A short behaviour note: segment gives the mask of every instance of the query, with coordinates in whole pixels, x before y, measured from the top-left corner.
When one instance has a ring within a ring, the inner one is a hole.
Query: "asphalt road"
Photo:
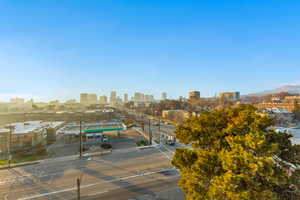
[[[157,185],[161,184],[166,186],[175,184],[178,177],[177,171],[173,169],[168,158],[171,158],[171,153],[165,150],[158,148],[141,149],[133,148],[129,148],[111,153],[113,154],[94,157],[86,159],[79,159],[75,157],[67,158],[62,158],[54,160],[49,160],[36,165],[20,167],[8,170],[0,170],[0,199],[8,199],[14,200],[21,199],[25,200],[30,199],[76,199],[77,194],[76,179],[81,176],[81,195],[85,198],[94,198],[98,195],[102,197],[106,195],[111,199],[120,199],[118,195],[122,195],[122,199],[126,199],[125,191],[130,191],[128,195],[132,196],[136,196],[160,189]],[[168,179],[175,179],[168,183]],[[172,175],[165,175],[170,172]]]
[[[86,196],[83,196],[84,199],[93,200],[100,199],[111,200],[115,200],[117,195],[118,199],[119,200],[126,200],[138,197],[144,195],[154,195],[155,192],[158,192],[164,190],[169,190],[178,187],[177,183],[178,181],[178,177],[176,176],[171,176],[171,177],[163,179],[152,179],[144,180],[144,182],[136,185],[129,185],[128,187],[124,187],[115,189],[109,191],[99,192],[95,191],[95,193],[92,192]]]

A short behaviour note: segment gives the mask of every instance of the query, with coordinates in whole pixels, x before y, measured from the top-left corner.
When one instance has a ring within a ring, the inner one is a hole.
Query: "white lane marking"
[[[74,172],[66,172],[62,171],[58,172],[54,172],[46,175],[44,171],[42,176],[39,176],[42,174],[36,175],[31,174],[25,175],[16,175],[16,177],[9,178],[3,179],[1,182],[0,180],[0,185],[4,185],[17,182],[23,182],[27,180],[28,179],[32,179],[32,178],[36,179],[50,177],[48,178],[53,178],[53,176],[60,175],[72,175],[70,174]],[[107,164],[111,164],[112,163],[104,160],[99,160],[99,161]],[[101,167],[97,167],[93,169],[102,169]],[[160,152],[165,154],[165,153],[159,150]],[[169,156],[168,159],[170,160]],[[84,166],[83,169],[85,168]],[[121,158],[120,160],[122,160]],[[94,161],[93,159],[92,161]]]
[[[89,196],[95,196],[101,194],[107,193],[108,192],[112,190],[106,190],[104,191],[91,194],[86,195]]]
[[[81,186],[81,189],[85,188],[90,187],[104,183],[111,183],[120,181],[134,178],[144,176],[146,176],[159,173],[164,172],[175,170],[174,168],[170,169],[162,170],[151,172],[149,172],[141,174],[131,176],[123,177],[115,179],[114,179],[107,181],[103,181],[87,185],[85,185]],[[17,199],[20,200],[24,200],[33,199],[41,197],[47,196],[64,192],[72,191],[73,190],[77,190],[77,187],[73,187],[71,188],[70,188],[62,190],[50,192],[32,196],[21,198]]]
[[[13,183],[17,181],[21,182],[24,181],[29,178],[40,178],[49,177],[57,175],[62,175],[66,173],[62,171],[60,172],[56,172],[48,174],[47,175],[45,171],[41,171],[40,170],[39,175],[27,174],[29,175],[17,175],[16,177],[3,179],[0,181],[0,185],[4,185],[9,183]],[[78,157],[77,155],[73,156],[59,157],[59,158],[40,160],[40,161],[39,165],[35,167],[36,169],[41,168],[42,165],[47,164],[55,164],[56,162],[65,161],[77,161]],[[118,153],[124,153],[124,150],[129,152],[134,151],[136,151],[136,147],[132,147],[130,148],[122,149],[118,149],[113,152]],[[156,149],[159,145],[160,144],[156,144],[151,146],[152,147],[156,147]],[[68,160],[65,158],[77,158],[74,160]],[[90,161],[94,159],[89,158],[86,160]],[[50,162],[53,161],[52,163]]]
[[[162,151],[159,147],[154,147],[168,158],[167,159],[171,161],[172,159],[167,153]],[[169,152],[170,152],[168,149],[166,150]],[[163,146],[165,145],[161,145],[159,146]]]
[[[173,154],[176,153],[167,147],[168,146],[162,145],[166,150]]]
[[[87,195],[88,196],[94,196],[106,193],[119,188],[120,187],[114,187],[110,188],[109,190],[107,190],[100,192]],[[158,180],[164,180],[174,178],[180,177],[180,175],[175,175],[174,176],[164,177],[166,178],[161,178]],[[147,180],[142,182],[137,183],[139,184],[142,184],[147,183],[153,181],[152,178],[151,180]],[[131,186],[124,186],[121,188],[126,188]]]

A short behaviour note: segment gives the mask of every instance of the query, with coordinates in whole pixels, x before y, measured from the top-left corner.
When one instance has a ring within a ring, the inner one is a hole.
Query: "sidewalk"
[[[50,158],[46,159],[33,161],[29,162],[17,163],[11,164],[11,167],[9,168],[12,168],[29,165],[38,164],[43,164],[59,162],[67,161],[71,161],[79,159],[79,155],[70,155],[72,156],[67,156],[54,158]],[[105,155],[113,152],[111,151],[113,150],[105,150],[105,151],[89,153],[85,153],[81,156],[84,158],[87,158],[93,156],[101,155]],[[4,165],[2,165],[0,166],[0,170],[3,169],[8,169],[8,164]]]
[[[12,168],[24,166],[29,165],[37,164],[40,162],[38,161],[33,161],[29,162],[17,163],[12,163],[10,166],[10,168],[8,164],[2,165],[0,165],[0,170],[2,170]]]

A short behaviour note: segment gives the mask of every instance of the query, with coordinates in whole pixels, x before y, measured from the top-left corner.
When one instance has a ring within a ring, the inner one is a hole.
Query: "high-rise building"
[[[80,96],[80,103],[83,104],[88,104],[88,94],[86,93],[81,93]]]
[[[145,95],[145,99],[143,99],[147,102],[153,102],[154,100],[154,96],[152,95]]]
[[[118,96],[115,103],[119,105],[121,105],[123,103],[122,98],[121,98]]]
[[[224,98],[230,100],[239,100],[240,98],[240,92],[222,92],[224,93],[220,93],[219,96],[220,98]]]
[[[88,94],[88,103],[91,104],[97,104],[97,94],[91,93],[93,94]]]
[[[117,100],[117,92],[116,91],[112,91],[110,97],[110,103],[115,103]]]
[[[124,94],[124,103],[127,103],[128,101],[128,94]]]
[[[162,101],[163,100],[167,100],[167,93],[165,92],[163,92],[161,96]]]
[[[145,98],[145,95],[142,93],[136,92],[134,95],[133,101],[134,100],[136,102],[143,102]]]
[[[89,94],[87,93],[83,93],[81,94],[80,95],[80,103],[83,104],[89,105],[90,104],[96,104],[98,103],[97,99],[97,95],[93,93]]]
[[[99,99],[99,103],[102,104],[107,104],[108,103],[107,100],[108,102],[107,96],[103,95],[104,96],[100,96]]]
[[[189,92],[189,100],[192,101],[199,100],[200,98],[200,92],[198,91],[193,91]]]

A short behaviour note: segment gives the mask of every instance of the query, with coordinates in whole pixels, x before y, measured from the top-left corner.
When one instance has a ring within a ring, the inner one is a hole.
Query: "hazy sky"
[[[300,84],[300,1],[286,0],[247,0],[228,1],[198,0],[193,1],[185,0],[94,0],[70,1],[56,0],[41,1],[21,0],[0,0],[0,101],[15,96],[40,98],[45,100],[54,99],[78,98],[80,92],[94,92],[98,94],[108,94],[112,90],[117,90],[120,94],[138,91],[153,94],[159,97],[161,92],[166,91],[171,97],[186,96],[189,90],[200,90],[205,97],[223,91],[239,90],[243,94],[269,89],[286,84]]]

